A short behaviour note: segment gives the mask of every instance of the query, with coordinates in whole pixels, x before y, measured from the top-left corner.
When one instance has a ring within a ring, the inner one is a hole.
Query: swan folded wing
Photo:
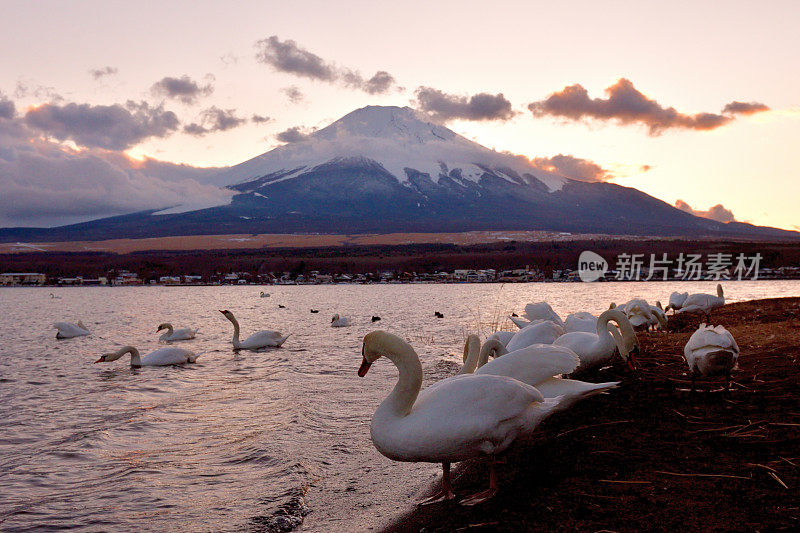
[[[409,461],[456,462],[483,454],[497,453],[509,445],[520,433],[532,429],[545,414],[542,408],[543,397],[536,389],[511,378],[487,375],[480,376],[465,375],[444,380],[435,388],[422,390],[409,414],[392,423],[390,446],[381,446],[379,439],[374,439],[380,451],[393,459]]]
[[[539,319],[551,321],[559,325],[563,323],[560,317],[547,302],[539,302],[526,305],[524,313],[527,318],[532,321]]]
[[[182,364],[188,362],[190,354],[191,356],[195,355],[190,351],[179,348],[168,347],[156,350],[142,358],[141,363],[144,366],[162,366]]]
[[[497,375],[511,377],[535,387],[540,382],[555,376],[572,373],[580,365],[580,360],[575,353],[566,347],[543,344],[538,344],[514,351],[492,360],[477,370],[475,374]]]
[[[512,351],[526,347],[532,344],[551,344],[560,336],[564,334],[563,327],[550,321],[543,321],[543,322],[532,324],[523,328],[518,332],[511,339],[506,346],[509,351]]]
[[[620,382],[589,383],[587,382],[563,378],[553,377],[538,383],[536,387],[543,395],[546,399],[560,397],[562,398],[555,409],[556,413],[567,409],[576,403],[591,396],[602,393],[617,387]]]

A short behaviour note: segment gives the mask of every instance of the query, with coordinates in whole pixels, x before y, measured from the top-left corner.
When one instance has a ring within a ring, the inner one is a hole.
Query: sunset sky
[[[746,222],[800,230],[800,30],[800,3],[794,2],[492,2],[427,2],[125,2],[103,1],[57,2],[0,1],[0,177],[0,226],[54,225],[163,205],[182,199],[214,196],[212,187],[174,165],[141,164],[130,160],[148,158],[195,167],[235,165],[367,105],[411,106],[487,147],[524,155],[539,165],[578,179],[601,179],[636,188],[674,205],[679,200],[700,212],[721,204],[709,216]]]

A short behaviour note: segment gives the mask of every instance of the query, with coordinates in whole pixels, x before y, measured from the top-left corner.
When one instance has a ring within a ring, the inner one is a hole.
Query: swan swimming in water
[[[257,350],[270,347],[280,347],[291,334],[283,336],[280,332],[269,330],[265,330],[255,333],[243,341],[239,341],[240,328],[239,324],[232,312],[225,310],[219,310],[234,326],[234,332],[232,342],[235,350],[243,349],[250,350]]]
[[[142,357],[137,349],[132,346],[124,346],[117,351],[109,353],[102,354],[95,363],[110,362],[117,360],[129,353],[131,356],[131,367],[152,366],[162,366],[177,365],[187,363],[195,363],[199,355],[186,349],[175,347],[167,347],[161,348]]]
[[[737,361],[740,350],[733,336],[722,326],[708,326],[701,324],[697,331],[693,333],[684,348],[684,355],[692,376],[692,390],[695,390],[695,380],[698,375],[705,377],[719,375],[726,375],[726,390],[730,389],[731,373],[737,366]]]
[[[362,362],[357,374],[364,378],[372,364],[384,355],[400,370],[397,385],[376,410],[370,426],[371,439],[377,450],[386,457],[397,461],[441,463],[443,468],[442,489],[427,502],[455,499],[450,479],[450,463],[477,457],[488,457],[490,461],[489,488],[462,501],[466,505],[478,504],[494,496],[498,487],[493,457],[504,451],[518,438],[529,434],[558,406],[559,398],[545,399],[536,388],[506,376],[468,374],[445,379],[420,392],[423,375],[419,359],[413,348],[400,338],[382,331],[374,331],[365,336],[362,347]]]
[[[169,323],[163,323],[158,326],[157,333],[164,329],[168,330],[158,338],[163,342],[169,342],[194,339],[199,329],[181,328],[174,330],[172,325]]]
[[[351,325],[349,319],[345,317],[340,317],[340,314],[334,314],[331,320],[331,327],[346,327]]]
[[[263,291],[260,292],[260,297],[263,298],[270,297],[270,294]]]
[[[77,324],[62,322],[54,323],[54,327],[58,330],[56,336],[57,339],[63,339],[89,335],[90,333],[80,320]]]

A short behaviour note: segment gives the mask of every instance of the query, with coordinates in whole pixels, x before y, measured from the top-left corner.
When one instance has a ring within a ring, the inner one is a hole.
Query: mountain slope
[[[725,224],[693,216],[637,190],[607,183],[590,183],[566,179],[534,168],[524,157],[494,152],[439,125],[425,121],[409,108],[371,106],[359,109],[298,142],[288,144],[220,172],[213,181],[235,192],[229,205],[183,212],[181,208],[137,213],[52,229],[0,229],[0,241],[31,240],[90,240],[196,234],[259,233],[339,233],[452,232],[475,230],[546,230],[593,233],[770,238],[799,238],[798,233],[737,223]]]

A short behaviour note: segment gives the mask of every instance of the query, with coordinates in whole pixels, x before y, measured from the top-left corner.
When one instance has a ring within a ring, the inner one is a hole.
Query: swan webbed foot
[[[452,501],[456,498],[455,494],[452,490],[452,488],[447,487],[447,490],[443,487],[434,494],[428,498],[422,500],[418,502],[418,506],[425,506],[434,504],[442,502]]]
[[[485,502],[495,497],[498,491],[497,487],[491,487],[487,489],[474,494],[467,497],[460,501],[460,504],[466,506],[472,506],[480,504]]]

